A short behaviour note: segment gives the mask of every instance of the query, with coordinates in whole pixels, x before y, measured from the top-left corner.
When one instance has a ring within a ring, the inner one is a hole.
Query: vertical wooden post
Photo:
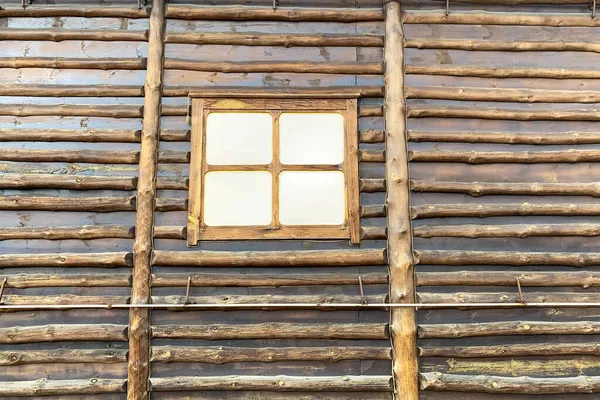
[[[156,179],[162,94],[165,27],[165,0],[153,0],[149,24],[148,54],[144,98],[143,121],[141,141],[136,213],[136,234],[134,246],[134,265],[131,300],[131,304],[149,304],[151,293],[150,287],[151,261],[153,245],[154,213],[156,193]],[[128,400],[148,400],[149,357],[150,351],[150,311],[146,308],[131,308],[129,330]]]
[[[386,181],[388,185],[386,202],[388,213],[388,259],[390,279],[390,303],[415,303],[414,277],[414,264],[412,252],[412,235],[410,217],[410,204],[409,173],[407,151],[406,109],[404,91],[404,37],[401,20],[401,0],[386,0],[384,5],[385,19],[384,77],[385,85],[384,109],[386,136]],[[411,307],[392,308],[390,326],[393,349],[393,372],[395,383],[396,398],[402,400],[419,399],[415,309]]]

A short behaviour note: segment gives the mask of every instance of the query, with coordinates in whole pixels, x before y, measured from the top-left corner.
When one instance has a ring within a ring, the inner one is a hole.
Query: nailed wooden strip
[[[147,31],[121,30],[102,30],[82,29],[78,30],[72,29],[25,29],[5,28],[0,30],[0,40],[35,41],[49,41],[58,42],[68,40],[95,41],[118,41],[143,42],[147,40]]]
[[[38,196],[12,195],[10,196],[0,196],[0,210],[32,210],[55,211],[83,211],[106,212],[129,211],[135,210],[135,197],[78,197],[56,196]]]
[[[483,272],[475,271],[458,271],[454,272],[418,272],[416,275],[418,286],[508,286],[515,287],[517,278],[522,286],[543,287],[580,287],[587,288],[600,285],[600,273],[583,271],[569,272],[519,272],[497,271],[487,271]],[[570,296],[575,296],[571,293],[566,294]]]
[[[425,10],[413,11],[404,11],[403,18],[404,24],[435,24],[500,25],[541,26],[568,27],[596,27],[600,26],[600,21],[596,19],[590,18],[590,14],[580,14],[572,13],[564,14],[538,13],[532,14],[501,12],[471,11],[453,12],[447,15],[441,10]]]
[[[185,211],[188,209],[187,204],[187,198],[170,198],[158,197],[156,199],[155,210],[163,212],[172,211]]]
[[[83,225],[81,226],[64,226],[42,227],[4,227],[0,228],[0,240],[32,240],[36,239],[53,240],[64,240],[73,239],[86,240],[106,238],[115,238],[132,239],[135,235],[134,228],[130,226],[118,225]]]
[[[291,266],[339,266],[362,265],[379,265],[385,262],[383,249],[353,249],[349,250],[319,250],[297,251],[237,251],[201,251],[191,252],[155,250],[154,255],[154,264],[164,266],[194,266],[235,267],[239,266],[250,267]]]
[[[386,215],[386,206],[382,204],[380,205],[362,205],[360,209],[360,214],[361,218],[370,218],[385,217]]]
[[[177,273],[171,273],[167,274],[153,274],[151,283],[153,287],[185,287],[188,283],[188,278],[191,278],[190,283],[190,287],[242,287],[265,286],[302,286],[325,285],[358,285],[358,280],[359,276],[364,284],[384,284],[388,283],[387,274],[377,273],[343,274],[335,274],[317,273],[308,275],[304,273],[300,274],[294,273],[279,274],[257,273],[249,273],[247,274],[233,273],[187,274]]]
[[[47,254],[0,254],[0,268],[33,267],[126,267],[132,265],[132,254],[125,252],[106,252],[102,253],[69,253]]]
[[[385,162],[385,152],[383,151],[375,151],[359,150],[359,161],[362,162],[381,162],[379,163]]]
[[[359,134],[360,142],[363,143],[382,143],[385,141],[384,136],[384,132],[385,131],[381,130],[371,129],[373,130],[368,130],[360,131]]]
[[[423,105],[425,106],[409,106],[407,113],[408,118],[463,118],[480,119],[503,120],[530,121],[538,121],[542,120],[555,121],[600,121],[600,110],[594,109],[570,110],[538,110],[516,109],[504,109],[493,107],[485,108]]]
[[[590,162],[596,162],[600,161],[600,150],[585,150],[570,149],[566,150],[536,151],[445,151],[413,151],[409,152],[409,157],[412,162],[457,162],[473,164],[500,163],[520,163],[524,164],[541,163],[567,163]]]
[[[0,282],[6,277],[6,282],[5,287],[10,288],[21,288],[50,287],[126,287],[130,286],[130,274],[63,274],[59,275],[43,274],[20,274],[16,275],[8,274],[4,274],[0,276]]]
[[[133,177],[90,176],[74,175],[42,174],[2,174],[0,177],[0,189],[26,189],[37,188],[58,189],[81,190],[136,190],[137,178]]]
[[[234,347],[204,347],[182,346],[153,346],[151,354],[151,361],[164,363],[181,362],[207,362],[213,364],[221,364],[243,362],[262,362],[267,363],[285,361],[312,361],[337,362],[347,360],[391,360],[391,349],[386,347],[377,347],[373,346],[367,347],[352,346],[344,347],[266,347],[256,348]]]
[[[219,33],[191,32],[172,32],[166,34],[166,43],[192,44],[203,45],[224,45],[247,46],[272,46],[295,47],[310,47],[333,46],[353,47],[357,46],[364,47],[383,47],[383,37],[379,35],[364,34],[360,35],[328,34],[278,34],[256,33],[231,33],[227,32]],[[2,37],[0,30],[0,40]]]
[[[415,252],[416,259],[419,264],[444,265],[511,265],[515,266],[530,265],[557,265],[579,267],[600,265],[600,253],[588,252],[550,252],[482,251],[444,250],[420,250]]]
[[[19,295],[5,294],[3,297],[3,305],[10,306],[26,306],[28,309],[35,310],[37,306],[65,306],[61,309],[69,309],[69,306],[87,305],[112,304],[125,304],[129,302],[129,298],[126,296],[91,296],[69,295],[64,294],[60,295],[47,296],[31,295]]]
[[[63,363],[98,363],[102,364],[109,363],[121,363],[127,361],[127,351],[119,349],[64,349],[63,348],[50,350],[25,350],[15,349],[7,351],[0,351],[0,366],[33,365],[40,364]]]
[[[417,192],[459,193],[468,194],[473,197],[478,197],[488,195],[546,195],[589,196],[600,197],[600,184],[596,183],[551,183],[535,182],[531,183],[511,182],[460,182],[438,181],[428,181],[416,180],[411,182],[411,190]]]
[[[338,323],[322,323],[316,324],[268,322],[270,323],[246,324],[191,325],[160,325],[152,327],[152,338],[181,339],[219,340],[240,339],[339,339],[384,340],[388,338],[387,324],[367,323],[342,324]]]
[[[189,95],[193,97],[204,97],[227,98],[231,96],[232,91],[235,91],[236,96],[247,98],[264,98],[266,93],[271,98],[289,99],[322,98],[342,98],[344,99],[362,97],[383,97],[384,93],[384,86],[360,86],[312,87],[303,87],[299,86],[283,87],[274,87],[264,86],[256,88],[243,88],[235,86],[228,87],[224,86],[215,87],[213,86],[192,86],[188,87],[182,86],[168,86],[164,88],[164,97],[186,97]]]
[[[378,63],[359,63],[355,62],[341,63],[336,62],[330,63],[292,62],[236,62],[214,61],[200,61],[184,59],[165,59],[165,69],[213,72],[230,73],[309,73],[332,74],[371,74],[376,75],[382,73],[382,66]]]
[[[585,70],[556,68],[532,68],[510,67],[484,67],[472,66],[450,65],[428,65],[424,66],[416,65],[405,65],[406,74],[428,75],[458,76],[492,78],[537,78],[560,79],[600,79],[600,71],[596,70]]]
[[[429,292],[421,290],[417,297],[419,302],[423,303],[422,308],[427,308],[427,304],[437,303],[440,304],[452,304],[452,308],[462,309],[461,303],[468,304],[481,304],[476,307],[471,305],[469,308],[494,308],[506,303],[508,308],[514,308],[516,303],[522,304],[521,298],[517,290],[506,292],[457,292],[447,293]],[[523,298],[526,303],[598,303],[600,300],[600,294],[591,292],[590,293],[572,292],[528,292],[523,292]],[[495,306],[489,306],[490,303],[499,304]],[[516,278],[514,282],[516,284]]]
[[[122,58],[45,58],[23,57],[14,57],[12,58],[0,58],[0,68],[11,68],[15,69],[24,68],[43,68],[66,69],[80,69],[103,70],[142,70],[146,69],[146,58],[132,58],[128,59]]]
[[[409,130],[409,140],[413,142],[446,142],[469,143],[488,143],[511,144],[559,145],[566,144],[596,144],[600,143],[600,135],[596,132],[549,132],[545,133],[527,132],[474,132],[442,131],[435,132],[429,131],[419,131]]]
[[[531,356],[535,357],[548,355],[551,356],[570,356],[577,355],[600,356],[600,345],[596,342],[585,342],[583,343],[572,342],[568,343],[521,343],[501,345],[459,346],[423,346],[419,347],[420,356],[425,357],[477,358],[508,357],[516,357]]]
[[[20,148],[0,148],[0,160],[6,161],[43,162],[62,162],[71,163],[75,162],[84,163],[115,164],[137,164],[139,159],[139,151],[120,151],[98,150],[44,150]]]
[[[127,379],[115,379],[93,378],[92,379],[72,380],[51,380],[41,379],[34,381],[12,381],[4,382],[0,387],[0,396],[15,396],[19,397],[61,395],[92,395],[112,393],[121,393],[125,392]]]
[[[211,390],[266,390],[278,392],[297,391],[309,390],[313,392],[364,392],[390,392],[392,377],[388,376],[363,375],[359,376],[341,376],[337,377],[327,376],[312,376],[308,377],[294,376],[246,376],[239,376],[194,377],[190,376],[161,378],[150,378],[151,391],[155,392],[168,391]]]
[[[407,87],[405,91],[407,98],[418,99],[454,100],[465,101],[508,102],[531,103],[596,103],[600,102],[600,91],[551,90],[533,89],[491,88],[459,87],[429,86],[423,86],[421,87]],[[598,43],[600,53],[600,42],[599,45]]]
[[[383,14],[381,8],[367,8],[363,9],[349,8],[292,8],[288,7],[273,9],[269,7],[225,6],[214,6],[208,7],[198,6],[168,5],[167,10],[167,18],[190,20],[216,20],[239,21],[254,21],[258,20],[267,21],[326,22],[358,22],[379,21],[383,20]]]
[[[445,391],[475,392],[482,393],[507,394],[511,393],[523,395],[527,394],[538,395],[544,394],[587,393],[600,393],[600,377],[592,376],[562,377],[555,377],[547,378],[523,376],[515,377],[480,375],[468,375],[433,373],[421,373],[420,378],[420,385],[422,390]]]
[[[140,86],[110,85],[59,85],[55,84],[51,85],[13,84],[0,85],[0,96],[24,96],[47,97],[140,97],[144,95],[144,88]]]
[[[55,324],[53,325],[29,326],[18,326],[7,328],[0,328],[0,343],[5,344],[15,344],[45,342],[74,341],[120,342],[126,342],[128,339],[126,325],[107,324]]]
[[[139,142],[140,131],[129,130],[102,130],[88,129],[84,130],[50,129],[0,129],[0,142],[5,141],[31,141],[54,142],[113,142],[134,143]]]
[[[359,187],[360,191],[365,193],[386,192],[386,184],[385,179],[381,178],[364,178],[359,180]]]
[[[531,51],[547,51],[558,52],[567,51],[600,53],[600,43],[569,41],[505,41],[483,40],[446,39],[416,38],[414,39],[408,39],[405,43],[405,47],[409,48],[428,49],[442,49],[472,51],[506,51],[510,52]]]
[[[448,217],[478,217],[482,218],[496,216],[517,216],[540,215],[573,216],[589,216],[600,215],[600,205],[594,203],[590,204],[561,203],[543,204],[521,203],[501,203],[493,204],[447,204],[416,206],[411,208],[411,217],[414,219],[425,218]]]
[[[15,6],[11,7],[7,7],[0,11],[0,17],[18,17],[31,18],[54,17],[80,17],[89,18],[94,17],[117,18],[147,18],[150,13],[150,8],[143,8],[139,9],[133,6],[121,7],[98,7],[48,6],[37,5],[33,7],[24,8]]]
[[[500,237],[516,237],[520,238],[558,236],[582,236],[587,237],[596,236],[600,236],[600,224],[577,223],[575,224],[517,224],[495,225],[481,225],[473,224],[429,226],[425,225],[412,228],[415,237],[427,238],[436,237],[462,237],[477,238]]]
[[[384,226],[362,226],[361,229],[361,239],[368,240],[382,240],[387,238],[387,228]]]

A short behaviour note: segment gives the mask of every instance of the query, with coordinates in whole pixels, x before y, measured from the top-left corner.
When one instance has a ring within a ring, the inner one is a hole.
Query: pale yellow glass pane
[[[285,171],[280,174],[280,191],[279,196],[280,206],[280,222],[284,225],[340,225],[344,223],[345,217],[345,196],[344,173],[337,171],[305,172]]]
[[[272,178],[270,172],[210,172],[205,175],[204,196],[204,212],[203,219],[205,224],[211,226],[235,226],[270,225],[272,218]]]
[[[325,164],[334,165],[342,163],[344,159],[344,117],[337,113],[282,113],[280,117],[280,156],[282,164]]]
[[[206,128],[206,153],[207,163],[213,165],[240,165],[245,164],[249,165],[266,164],[270,163],[272,158],[272,116],[267,113],[211,113],[207,115]]]

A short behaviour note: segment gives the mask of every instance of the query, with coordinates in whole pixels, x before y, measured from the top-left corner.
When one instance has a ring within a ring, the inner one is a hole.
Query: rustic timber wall
[[[597,302],[598,229],[597,182],[599,178],[598,83],[600,20],[593,20],[588,5],[485,6],[452,2],[447,20],[438,1],[405,4],[406,59],[414,240],[418,263],[416,273],[418,301],[425,303],[519,303],[518,276],[525,302]],[[535,398],[570,399],[589,397],[580,393],[598,392],[598,308],[489,308],[481,307],[472,309],[418,310],[422,399],[522,399],[528,394],[549,394]],[[436,7],[436,13],[425,10]],[[545,19],[545,13],[556,13]]]

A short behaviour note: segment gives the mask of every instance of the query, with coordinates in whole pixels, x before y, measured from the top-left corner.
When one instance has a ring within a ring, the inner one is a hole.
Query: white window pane
[[[267,113],[211,113],[207,115],[206,128],[206,153],[207,163],[213,165],[239,165],[243,164],[252,165],[270,163],[272,158],[272,116]]]
[[[344,173],[337,171],[307,172],[285,171],[280,174],[280,191],[279,195],[280,221],[283,225],[342,225],[345,220],[345,194]]]
[[[342,163],[344,159],[344,118],[341,114],[335,113],[281,113],[280,118],[280,156],[282,164],[327,164],[334,165]]]
[[[204,212],[203,219],[205,224],[211,226],[235,226],[270,225],[272,218],[272,178],[270,172],[210,172],[205,175],[204,196]]]

